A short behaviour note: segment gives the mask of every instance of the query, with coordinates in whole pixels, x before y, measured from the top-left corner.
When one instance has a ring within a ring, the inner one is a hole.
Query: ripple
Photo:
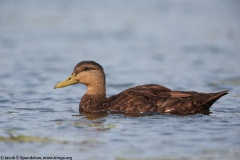
[[[54,109],[50,108],[28,108],[23,107],[19,108],[16,108],[16,110],[25,111],[33,111],[46,112],[56,112]]]
[[[13,102],[11,100],[7,99],[2,99],[1,98],[0,103],[4,103]]]
[[[17,110],[29,111],[36,110],[33,108],[26,108],[20,107],[22,108],[14,108]]]
[[[134,83],[118,83],[114,84],[110,83],[108,85],[109,87],[118,88],[126,88],[130,87],[134,85]]]
[[[225,54],[229,52],[226,48],[221,47],[214,45],[189,45],[191,46],[187,46],[183,48],[183,53],[199,53],[203,54],[204,53],[219,54]]]

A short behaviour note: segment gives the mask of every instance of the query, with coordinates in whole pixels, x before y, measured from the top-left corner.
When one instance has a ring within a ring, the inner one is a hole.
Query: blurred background
[[[200,159],[208,157],[215,159],[238,159],[240,144],[239,138],[240,110],[240,17],[240,0],[203,0],[199,1],[185,0],[91,0],[20,0],[0,0],[0,112],[1,116],[0,120],[1,132],[0,148],[5,154],[18,153],[25,155],[29,153],[50,156],[54,153],[76,157],[80,155],[85,159],[103,158],[107,159],[148,158],[178,158],[182,156],[192,160],[197,153]],[[116,94],[125,89],[139,84],[155,83],[163,85],[175,90],[195,90],[201,92],[213,92],[228,89],[230,94],[221,99],[212,109],[213,114],[209,116],[198,115],[183,118],[169,116],[141,118],[125,118],[111,115],[102,119],[90,120],[80,116],[71,116],[78,113],[79,98],[85,93],[86,89],[83,85],[73,86],[57,90],[53,90],[54,85],[68,77],[77,63],[84,60],[93,60],[99,63],[104,67],[107,78],[107,95]],[[68,145],[47,143],[38,147],[39,143],[9,143],[11,139],[10,133],[14,136],[23,135],[27,136],[56,138],[68,143]],[[82,146],[82,141],[86,143],[86,148],[79,149],[79,142]],[[102,153],[109,152],[112,148],[116,149],[108,155]],[[195,122],[189,126],[185,126],[188,122]],[[177,126],[184,126],[178,130],[174,130]],[[206,147],[211,143],[209,150],[205,151]],[[199,119],[209,123],[202,124]],[[217,133],[221,133],[220,137],[215,137]],[[186,139],[184,135],[188,135],[191,139]],[[156,139],[149,140],[150,135]],[[214,125],[216,128],[208,132]],[[103,132],[95,132],[101,128]],[[162,132],[165,128],[169,133]],[[194,132],[196,137],[190,137]],[[76,139],[81,140],[75,144]],[[59,147],[63,150],[60,154]],[[143,146],[148,146],[148,150]],[[135,128],[137,124],[139,128]]]

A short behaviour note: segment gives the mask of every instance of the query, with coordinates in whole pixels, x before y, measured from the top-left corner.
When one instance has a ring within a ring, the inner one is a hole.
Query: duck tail
[[[208,106],[210,108],[213,104],[215,102],[220,98],[225,95],[229,93],[228,92],[230,91],[227,90],[223,91],[215,93],[210,93],[210,97],[207,99],[206,106]]]

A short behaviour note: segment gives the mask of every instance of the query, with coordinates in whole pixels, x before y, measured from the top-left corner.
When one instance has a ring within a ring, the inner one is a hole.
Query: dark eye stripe
[[[97,70],[95,69],[97,68],[85,67],[79,70],[75,70],[75,73],[76,75],[81,72],[93,70]]]
[[[84,71],[89,70],[91,69],[87,67],[84,67],[83,69]]]
[[[91,70],[95,70],[95,68],[85,67],[81,70],[86,71]]]

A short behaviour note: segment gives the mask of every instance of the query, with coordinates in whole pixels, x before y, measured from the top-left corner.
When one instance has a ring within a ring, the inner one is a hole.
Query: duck
[[[80,83],[87,86],[87,90],[85,94],[81,98],[79,106],[79,110],[81,114],[111,114],[118,113],[129,115],[143,115],[147,113],[157,113],[162,114],[169,113],[167,114],[186,115],[192,114],[203,113],[208,112],[213,103],[223,96],[229,93],[227,89],[223,91],[214,93],[201,93],[194,91],[175,91],[161,85],[155,84],[148,84],[132,87],[123,91],[118,94],[108,97],[106,97],[106,78],[103,67],[99,64],[94,61],[82,61],[76,65],[70,77],[54,86],[54,89],[58,88],[62,88],[68,86]]]

